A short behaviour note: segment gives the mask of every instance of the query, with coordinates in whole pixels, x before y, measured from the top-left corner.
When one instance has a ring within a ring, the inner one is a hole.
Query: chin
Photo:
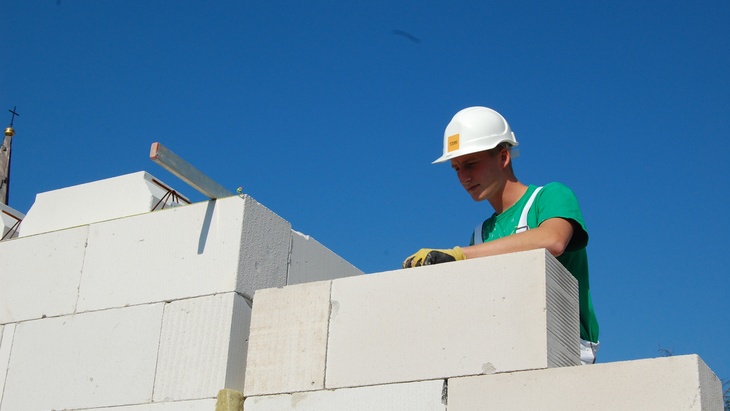
[[[476,194],[471,194],[472,199],[476,202],[480,202],[485,200],[487,198],[483,196],[482,197],[482,193],[474,193]]]

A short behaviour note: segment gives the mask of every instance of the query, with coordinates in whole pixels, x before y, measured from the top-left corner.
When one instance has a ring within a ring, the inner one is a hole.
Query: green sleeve
[[[551,218],[562,218],[570,221],[574,228],[574,232],[570,242],[567,247],[566,251],[574,251],[582,249],[586,247],[588,242],[588,233],[586,229],[584,220],[575,194],[567,187],[560,183],[549,183],[539,192],[536,199],[535,208],[537,216],[537,225]]]

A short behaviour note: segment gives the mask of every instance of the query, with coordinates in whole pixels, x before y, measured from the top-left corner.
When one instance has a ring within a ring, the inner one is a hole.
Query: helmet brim
[[[454,158],[483,151],[487,151],[493,149],[503,143],[509,143],[510,147],[511,154],[511,158],[514,159],[519,156],[519,150],[515,149],[519,144],[512,144],[512,141],[508,140],[504,140],[499,142],[492,147],[487,148],[479,147],[475,147],[464,149],[457,150],[443,155],[431,163],[436,164],[445,162],[450,160]]]

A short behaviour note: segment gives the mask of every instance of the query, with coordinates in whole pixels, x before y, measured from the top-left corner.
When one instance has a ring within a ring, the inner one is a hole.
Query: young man
[[[422,249],[405,260],[403,264],[405,268],[541,248],[545,248],[563,264],[579,282],[579,296],[581,351],[581,359],[584,364],[594,363],[598,344],[598,325],[591,301],[586,248],[588,235],[576,197],[570,189],[559,183],[550,183],[542,187],[523,185],[515,176],[512,166],[512,148],[518,145],[513,132],[504,118],[494,110],[484,107],[472,107],[459,111],[445,129],[443,155],[433,163],[449,161],[463,187],[475,201],[487,200],[495,211],[493,215],[477,227],[472,235],[470,246],[450,249]]]

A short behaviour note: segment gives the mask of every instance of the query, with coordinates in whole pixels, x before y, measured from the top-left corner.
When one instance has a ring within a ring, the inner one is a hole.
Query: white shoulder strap
[[[517,225],[515,233],[520,233],[529,230],[527,223],[527,216],[530,209],[536,197],[539,192],[543,187],[537,187],[528,200],[523,209],[520,218],[518,225]]]
[[[527,215],[538,193],[543,187],[537,187],[528,200],[523,209],[520,218],[518,225],[516,229],[516,233],[520,233],[529,229],[527,225]],[[478,244],[483,243],[483,238],[482,234],[483,228],[483,223],[481,223],[476,226],[472,237],[474,245]]]
[[[479,223],[476,227],[473,234],[473,243],[474,245],[483,243],[482,231],[483,223]]]

